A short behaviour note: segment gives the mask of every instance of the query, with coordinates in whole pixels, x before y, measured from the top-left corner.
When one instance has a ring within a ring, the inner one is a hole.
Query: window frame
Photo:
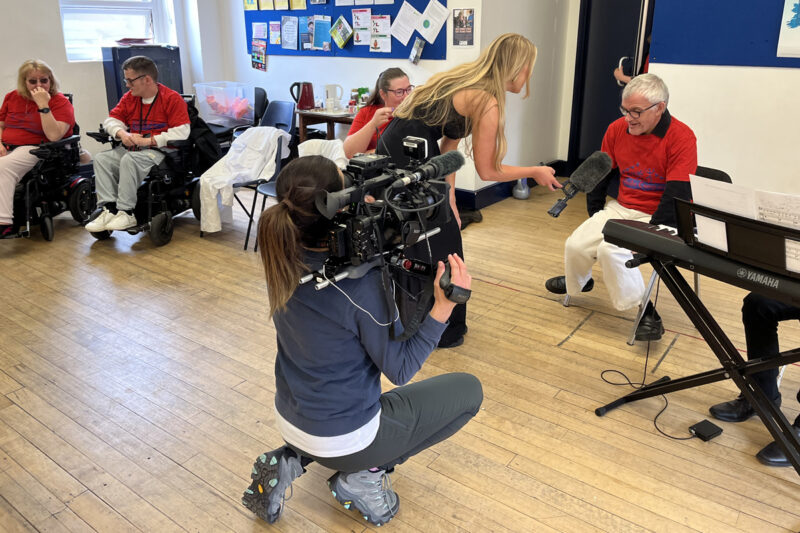
[[[66,34],[63,30],[64,26],[64,14],[88,14],[135,14],[139,16],[144,15],[149,18],[149,27],[153,44],[164,44],[177,45],[173,0],[59,0],[60,15],[62,26],[62,36],[68,62],[79,62],[102,61],[102,57],[92,58],[71,58],[69,51],[70,44],[67,40]],[[98,48],[109,45],[105,43],[98,43]],[[120,35],[119,38],[132,37],[128,35]]]

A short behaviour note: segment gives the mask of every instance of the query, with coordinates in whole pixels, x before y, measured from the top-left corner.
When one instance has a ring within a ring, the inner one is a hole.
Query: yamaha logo
[[[779,280],[769,275],[751,271],[745,268],[737,268],[737,277],[748,281],[757,283],[773,289],[779,289]]]

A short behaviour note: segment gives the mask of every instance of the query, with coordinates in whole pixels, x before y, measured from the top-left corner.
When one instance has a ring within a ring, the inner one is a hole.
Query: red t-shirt
[[[110,111],[109,116],[121,121],[128,126],[130,133],[150,134],[154,136],[164,132],[170,128],[190,123],[186,103],[181,95],[175,91],[159,83],[157,96],[151,104],[142,104],[142,98],[131,95],[130,91],[126,92],[118,104]]]
[[[689,174],[697,171],[697,149],[695,135],[687,125],[670,116],[668,127],[663,132],[663,119],[652,133],[644,135],[630,135],[627,130],[627,123],[624,117],[618,119],[609,126],[602,141],[602,151],[610,155],[612,159],[613,168],[620,167],[620,183],[617,201],[626,208],[634,209],[650,214],[655,213],[666,185],[666,181],[689,181]]]
[[[6,144],[19,146],[26,145],[35,145],[49,141],[43,130],[41,122],[41,115],[38,111],[38,107],[35,101],[24,98],[15,90],[6,94],[0,112],[0,122],[4,122],[4,130],[1,141]],[[75,122],[73,106],[63,94],[59,93],[52,96],[48,104],[52,114],[57,121],[66,123],[70,126],[63,137],[69,137],[72,133]]]
[[[373,105],[362,107],[355,117],[348,133],[348,136],[357,132],[370,122],[374,116],[375,112],[385,106]],[[366,151],[376,149],[377,145],[378,132],[382,135],[384,131],[391,121],[391,117],[384,125],[380,126],[376,132],[374,132],[367,147]]]

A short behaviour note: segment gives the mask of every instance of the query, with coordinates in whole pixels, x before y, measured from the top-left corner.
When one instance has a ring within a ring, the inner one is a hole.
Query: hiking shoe
[[[399,510],[399,499],[396,493],[392,490],[389,476],[383,469],[375,472],[365,470],[353,473],[337,472],[328,479],[328,485],[335,499],[348,509],[353,506],[362,514],[363,518],[378,527],[390,521]]]
[[[244,492],[242,499],[242,504],[262,519],[269,523],[274,523],[281,515],[286,498],[285,493],[287,488],[291,489],[293,480],[300,476],[304,471],[300,460],[285,446],[259,456],[255,462],[251,475],[252,483]]]
[[[545,282],[545,286],[548,291],[555,294],[566,294],[567,290],[566,287],[565,276],[558,276],[549,279]],[[582,288],[582,292],[588,292],[592,290],[594,286],[594,282],[591,277]]]
[[[104,207],[100,213],[97,217],[90,221],[84,226],[87,231],[95,233],[100,232],[106,230],[106,226],[110,220],[115,216]]]
[[[124,211],[119,210],[117,214],[112,216],[106,223],[105,229],[109,231],[118,230],[125,230],[137,225],[136,217]]]

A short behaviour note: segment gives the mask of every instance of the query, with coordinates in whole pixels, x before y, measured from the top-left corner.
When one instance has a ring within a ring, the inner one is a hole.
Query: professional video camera
[[[328,244],[330,252],[322,271],[324,279],[333,281],[347,277],[359,277],[372,267],[387,265],[427,278],[432,271],[431,265],[403,258],[403,249],[439,232],[439,228],[450,220],[449,185],[442,179],[464,165],[463,155],[457,150],[432,158],[427,163],[419,164],[427,152],[426,140],[407,136],[403,141],[405,155],[411,158],[408,169],[399,169],[390,163],[390,157],[376,154],[360,155],[351,159],[345,171],[345,189],[335,192],[320,191],[315,199],[317,210],[333,222]]]

